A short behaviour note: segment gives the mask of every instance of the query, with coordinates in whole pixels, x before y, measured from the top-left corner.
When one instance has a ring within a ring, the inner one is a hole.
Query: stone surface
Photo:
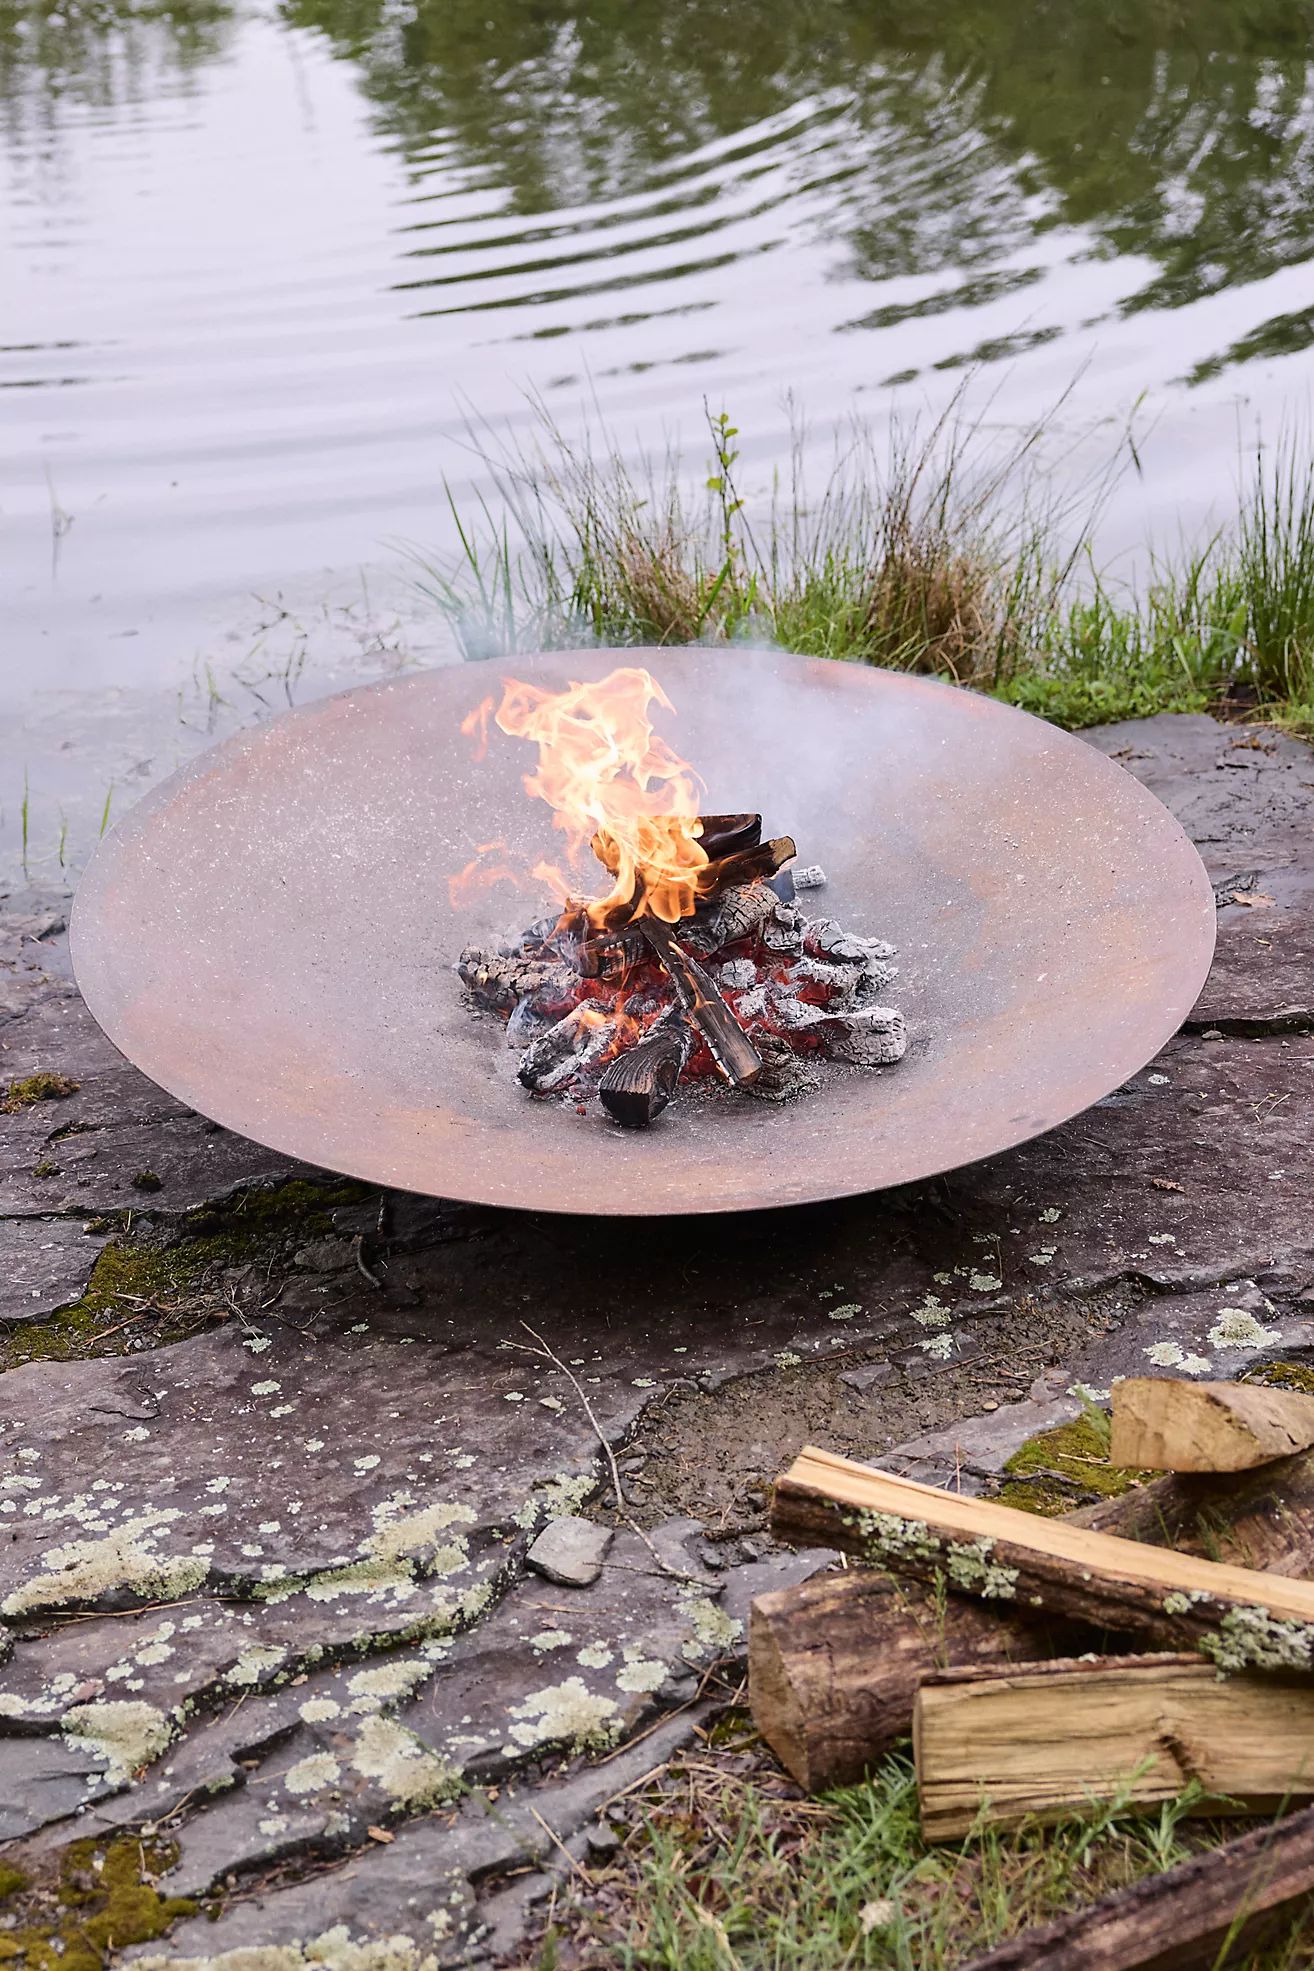
[[[536,1217],[366,1192],[218,1131],[145,1082],[101,1039],[70,982],[60,897],[0,902],[0,1091],[42,1069],[76,1080],[77,1091],[0,1117],[0,1676],[1,1854],[42,1880],[72,1839],[153,1825],[178,1846],[167,1888],[205,1898],[207,1911],[131,1957],[195,1966],[256,1945],[278,1948],[277,1971],[353,1947],[384,1949],[392,1971],[496,1959],[588,1840],[608,1800],[677,1747],[736,1680],[749,1597],[826,1561],[776,1552],[763,1532],[766,1486],[805,1438],[971,1488],[989,1483],[1016,1444],[1127,1372],[1233,1375],[1253,1361],[1314,1354],[1314,1222],[1309,1209],[1314,1034],[1307,1011],[1314,926],[1314,766],[1295,742],[1196,719],[1160,719],[1091,736],[1177,808],[1224,893],[1219,962],[1191,1022],[1149,1069],[1067,1127],[1005,1156],[911,1190],[774,1214],[643,1225]],[[580,1521],[606,1549],[588,1586],[562,1586],[537,1572],[536,1543]],[[625,1499],[618,1511],[598,1432],[620,1456]]]
[[[588,1587],[599,1577],[611,1540],[610,1530],[575,1515],[567,1514],[549,1522],[527,1551],[526,1562],[529,1569],[560,1585]]]

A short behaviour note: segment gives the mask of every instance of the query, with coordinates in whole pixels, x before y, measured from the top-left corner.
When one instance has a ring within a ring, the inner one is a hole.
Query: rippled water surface
[[[1230,496],[1239,439],[1304,407],[1314,312],[1311,32],[1306,9],[1282,1],[906,0],[600,0],[585,13],[561,0],[291,0],[273,12],[208,0],[135,7],[112,0],[0,3],[0,519],[6,622],[1,689],[180,680],[223,639],[251,633],[252,593],[369,614],[371,584],[386,581],[390,541],[449,538],[442,488],[479,478],[467,420],[526,429],[532,392],[571,430],[592,404],[628,444],[694,440],[703,399],[730,405],[745,434],[745,471],[765,475],[787,448],[790,392],[818,428],[856,408],[878,422],[897,404],[940,403],[966,375],[1000,420],[1027,420],[1079,378],[1061,417],[1115,430],[1139,399],[1150,438],[1117,498],[1114,537],[1196,526]]]

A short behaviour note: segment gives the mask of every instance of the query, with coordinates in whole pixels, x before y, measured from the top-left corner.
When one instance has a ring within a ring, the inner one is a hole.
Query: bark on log
[[[917,1583],[895,1581],[877,1569],[859,1568],[760,1596],[751,1605],[748,1650],[750,1702],[756,1728],[795,1779],[811,1793],[858,1781],[909,1730],[918,1683],[938,1667],[1019,1662],[1086,1649],[1106,1640],[1077,1625],[1048,1623],[1023,1610],[983,1605],[953,1594],[940,1597]]]
[[[608,1066],[598,1082],[599,1100],[606,1111],[623,1127],[647,1127],[672,1101],[680,1075],[689,1058],[693,1038],[684,1019],[678,1018],[663,1025],[617,1057]]]
[[[923,1836],[929,1841],[959,1840],[980,1826],[1012,1828],[1027,1820],[1053,1821],[1114,1798],[1145,1806],[1175,1798],[1190,1780],[1206,1789],[1196,1812],[1270,1812],[1314,1794],[1314,1688],[1307,1679],[1223,1678],[1197,1657],[1170,1655],[975,1667],[933,1673],[923,1681],[914,1702],[913,1737]]]
[[[960,1971],[1208,1971],[1247,1971],[1257,1947],[1283,1923],[1306,1908],[1314,1891],[1314,1808],[1308,1808],[1205,1853],[1043,1926],[1033,1928],[960,1967]]]
[[[1123,1468],[1215,1473],[1245,1470],[1304,1451],[1314,1444],[1314,1398],[1285,1389],[1234,1383],[1197,1383],[1175,1378],[1126,1378],[1113,1384],[1110,1463]]]
[[[835,1546],[906,1577],[946,1584],[998,1606],[1000,1602],[1131,1634],[1151,1648],[1198,1649],[1224,1669],[1310,1670],[1314,1665],[1314,1585],[1143,1545],[1065,1521],[1044,1520],[998,1503],[945,1493],[809,1447],[775,1486],[771,1512],[772,1533],[795,1546]]]
[[[1183,1474],[1161,1478],[1066,1516],[1063,1523],[1116,1534],[1142,1543],[1225,1560],[1257,1571],[1297,1578],[1314,1576],[1314,1454],[1310,1452],[1235,1474]]]
[[[880,1569],[858,1567],[757,1598],[751,1609],[749,1643],[750,1693],[757,1727],[789,1771],[812,1792],[858,1781],[911,1727],[913,1696],[920,1679],[938,1666],[1021,1660],[1111,1646],[1109,1635],[1080,1625],[1043,1624],[997,1604],[988,1610],[952,1592],[943,1598],[942,1612],[929,1591],[911,1582],[897,1585]],[[1163,1478],[1067,1516],[1064,1522],[1273,1573],[1314,1576],[1314,1453],[1244,1474]]]

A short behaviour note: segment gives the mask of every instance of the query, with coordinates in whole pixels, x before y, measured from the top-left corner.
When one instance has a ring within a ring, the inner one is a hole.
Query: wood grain
[[[1015,1827],[1026,1819],[1053,1820],[1118,1797],[1144,1806],[1175,1798],[1191,1780],[1206,1788],[1200,1811],[1271,1812],[1286,1802],[1314,1797],[1314,1683],[1220,1675],[1196,1656],[1161,1656],[1059,1661],[1018,1666],[988,1665],[932,1673],[923,1681],[914,1704],[913,1733],[924,1837],[931,1840],[959,1840],[977,1826]]]
[[[1234,1383],[1195,1383],[1175,1378],[1126,1378],[1113,1384],[1110,1463],[1121,1468],[1200,1473],[1224,1473],[1246,1470],[1314,1447],[1314,1398],[1284,1389]]]

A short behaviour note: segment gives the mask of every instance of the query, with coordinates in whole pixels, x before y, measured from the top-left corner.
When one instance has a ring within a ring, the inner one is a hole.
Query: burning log
[[[599,1099],[609,1115],[624,1127],[645,1127],[673,1100],[677,1083],[692,1051],[693,1041],[686,1019],[680,1017],[664,1022],[639,1043],[619,1055],[606,1069],[598,1084]]]
[[[533,1092],[544,1093],[563,1088],[582,1073],[604,1053],[612,1038],[612,1028],[604,1013],[591,1002],[583,1002],[532,1041],[523,1054],[517,1072],[520,1083]]]
[[[545,999],[558,1005],[562,1011],[572,1004],[579,990],[579,974],[566,963],[487,951],[471,945],[462,952],[457,968],[459,976],[475,996],[492,1009],[507,1012],[514,1010],[520,1001],[529,998]]]
[[[752,936],[773,916],[778,900],[765,881],[755,880],[746,884],[739,884],[721,891],[710,910],[696,914],[694,919],[680,926],[681,942],[689,949],[701,955],[708,955]]]
[[[762,816],[758,814],[700,816],[701,831],[699,840],[710,861],[740,851],[757,848],[761,841]]]
[[[645,916],[640,922],[645,937],[671,978],[680,1006],[705,1042],[720,1073],[735,1086],[746,1086],[757,1080],[763,1066],[760,1055],[703,969],[675,941],[670,927],[661,920]]]
[[[719,895],[723,890],[760,878],[774,877],[797,853],[796,845],[792,838],[785,836],[710,861],[699,874],[697,886],[700,898],[705,899]]]

